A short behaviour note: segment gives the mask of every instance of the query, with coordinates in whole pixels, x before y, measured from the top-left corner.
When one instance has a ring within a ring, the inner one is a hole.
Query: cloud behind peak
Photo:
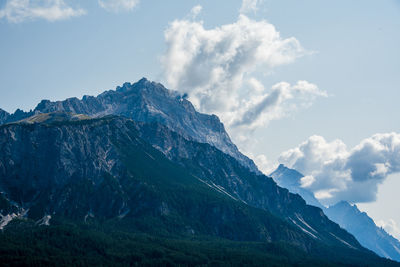
[[[340,140],[336,140],[329,142],[320,136],[312,136],[300,145],[281,154],[279,161],[284,164],[299,171],[305,175],[312,175],[314,180],[305,186],[316,194],[324,203],[331,204],[341,200],[346,200],[350,202],[370,202],[375,200],[378,187],[390,174],[400,172],[400,134],[392,132],[376,134],[363,140],[355,148],[350,149]]]
[[[189,95],[190,100],[201,112],[214,113],[221,117],[224,123],[228,126],[254,127],[267,124],[270,120],[280,118],[284,114],[277,114],[288,107],[279,106],[291,99],[298,99],[307,103],[306,107],[316,96],[327,95],[315,86],[305,81],[301,81],[294,85],[283,83],[276,84],[270,89],[265,89],[262,83],[255,78],[256,73],[267,74],[275,67],[291,63],[307,53],[295,37],[283,38],[273,25],[264,20],[256,21],[240,13],[236,22],[209,29],[205,28],[202,21],[196,21],[194,15],[189,19],[174,20],[165,31],[165,40],[167,49],[162,59],[165,76],[169,86]],[[202,7],[197,6],[194,13],[198,14]]]

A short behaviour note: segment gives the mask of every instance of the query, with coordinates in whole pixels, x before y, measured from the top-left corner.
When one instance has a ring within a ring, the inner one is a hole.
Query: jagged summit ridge
[[[253,161],[241,153],[231,140],[224,127],[217,116],[199,113],[190,102],[176,91],[167,89],[160,83],[152,82],[145,78],[141,78],[137,83],[125,83],[114,90],[109,90],[104,92],[97,96],[85,96],[81,99],[75,98],[69,98],[63,101],[58,101],[42,100],[33,111],[25,112],[18,110],[14,114],[0,113],[0,124],[18,121],[40,113],[63,112],[69,112],[77,114],[84,114],[93,117],[99,117],[107,115],[118,115],[127,117],[139,122],[157,122],[162,124],[177,132],[186,138],[200,142],[211,144],[225,153],[235,158],[243,165],[255,172],[260,173]]]

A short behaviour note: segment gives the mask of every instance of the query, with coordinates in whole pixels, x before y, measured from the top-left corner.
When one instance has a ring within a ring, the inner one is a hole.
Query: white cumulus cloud
[[[312,176],[314,180],[308,180],[303,186],[314,192],[316,196],[325,204],[333,204],[341,200],[346,200],[354,203],[375,201],[378,187],[386,178],[389,175],[400,171],[400,134],[396,133],[384,133],[374,135],[361,141],[358,145],[350,149],[340,140],[336,140],[329,142],[320,136],[312,136],[307,140],[298,146],[285,152],[280,155],[279,162],[297,170],[306,175]]]
[[[277,166],[276,166],[275,162],[270,161],[266,156],[262,154],[255,156],[253,154],[249,153],[247,155],[254,160],[255,163],[259,169],[260,170],[264,173],[270,173],[275,170]]]
[[[269,88],[264,88],[263,84],[255,77],[257,73],[269,73],[273,67],[291,63],[297,58],[303,56],[306,52],[295,37],[283,38],[273,25],[264,20],[258,21],[253,20],[242,14],[238,18],[236,22],[209,29],[205,28],[202,21],[197,21],[193,18],[201,11],[201,6],[196,6],[191,13],[193,19],[184,19],[172,21],[165,32],[165,39],[167,46],[167,50],[162,59],[166,78],[169,86],[189,95],[191,101],[200,112],[213,113],[219,116],[228,128],[240,128],[253,129],[260,126],[264,126],[271,120],[278,119],[299,108],[309,106],[317,96],[326,96],[326,93],[313,84],[306,81],[300,81],[294,85],[284,82],[279,83]],[[238,131],[230,131],[235,135]]]
[[[19,23],[28,20],[40,19],[44,19],[50,21],[54,21],[67,19],[73,17],[80,16],[86,14],[86,10],[79,8],[73,8],[65,3],[64,0],[7,0],[4,6],[0,11],[0,19],[5,19],[10,22],[15,23]]]
[[[98,0],[99,6],[108,11],[113,12],[129,11],[133,9],[138,3],[139,5],[139,0]]]

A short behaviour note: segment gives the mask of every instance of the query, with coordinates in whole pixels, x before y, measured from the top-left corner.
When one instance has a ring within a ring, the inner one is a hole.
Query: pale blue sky
[[[330,96],[317,98],[310,107],[299,110],[255,130],[251,138],[257,141],[240,148],[256,155],[264,154],[273,163],[282,152],[297,146],[311,136],[317,134],[329,141],[339,138],[350,148],[376,133],[400,132],[400,106],[398,102],[400,98],[400,1],[396,0],[338,0],[332,1],[310,0],[264,0],[257,12],[247,13],[248,17],[257,21],[265,20],[274,25],[283,38],[295,37],[309,53],[291,63],[254,74],[266,89],[283,80],[292,84],[300,80],[305,80],[316,85]],[[59,100],[74,96],[95,95],[105,90],[112,89],[126,81],[134,82],[142,77],[168,84],[160,61],[167,49],[163,33],[174,19],[186,19],[192,7],[200,4],[203,8],[197,19],[203,20],[205,30],[237,21],[242,2],[238,0],[200,1],[165,1],[143,0],[131,11],[110,12],[102,9],[96,1],[63,1],[75,9],[84,9],[86,14],[61,20],[51,21],[39,18],[28,19],[17,23],[0,16],[0,107],[11,113],[17,108],[32,110],[41,99]],[[379,203],[362,205],[363,209],[368,210],[378,220],[396,219],[400,225],[400,214],[395,201],[378,195]],[[390,186],[400,188],[400,179],[394,174],[390,180]],[[396,194],[384,189],[385,181],[379,194]],[[0,0],[0,10],[6,6],[8,0]]]

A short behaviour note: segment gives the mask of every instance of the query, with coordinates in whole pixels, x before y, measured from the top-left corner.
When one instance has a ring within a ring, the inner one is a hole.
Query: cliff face
[[[2,200],[2,216],[8,216],[6,207],[14,205],[18,211],[26,211],[23,216],[45,224],[51,224],[51,218],[57,217],[83,223],[90,219],[100,221],[115,220],[127,225],[130,230],[185,235],[211,235],[236,240],[261,241],[287,241],[306,250],[310,248],[314,241],[304,233],[284,220],[280,219],[268,212],[251,207],[240,201],[233,199],[227,194],[214,189],[195,176],[188,170],[173,163],[141,138],[137,126],[133,121],[117,117],[111,117],[90,120],[85,118],[78,120],[67,120],[70,116],[50,115],[39,123],[32,123],[37,117],[17,123],[0,126],[0,185]],[[193,143],[193,146],[202,146],[205,144]],[[177,134],[164,127],[172,134]]]
[[[107,178],[117,175],[123,179],[125,177],[122,164],[118,159],[116,150],[108,136],[102,134],[110,132],[110,126],[99,121],[88,124],[77,121],[61,126],[55,126],[65,122],[57,122],[53,125],[45,124],[33,124],[23,123],[4,126],[0,127],[0,146],[1,150],[0,161],[0,187],[7,197],[25,209],[29,209],[29,215],[35,218],[49,214],[62,212],[68,214],[73,206],[78,210],[83,203],[76,202],[76,206],[70,202],[73,195],[79,198],[89,197],[83,191],[71,189],[89,182],[97,189]],[[108,213],[120,210],[123,205],[122,195],[115,196],[113,194],[103,196],[108,204],[108,211],[101,205],[95,205],[97,199],[91,199],[94,209],[104,210]],[[98,127],[93,127],[97,123]],[[78,216],[79,212],[73,216]]]
[[[100,117],[106,115],[120,115],[141,122],[158,122],[168,127],[183,136],[202,143],[208,143],[237,159],[240,163],[248,168],[253,172],[260,173],[252,160],[243,155],[232,142],[223,125],[220,121],[217,116],[203,114],[196,111],[191,103],[176,92],[167,89],[161,84],[149,81],[144,78],[134,84],[126,83],[121,87],[117,87],[117,89],[104,92],[96,97],[90,96],[84,96],[81,100],[77,98],[72,98],[61,101],[52,102],[48,100],[43,100],[32,112],[23,112],[18,109],[16,113],[6,116],[0,115],[0,124],[5,123],[14,122],[40,113],[59,112],[69,112],[79,114],[85,114],[94,117]]]

